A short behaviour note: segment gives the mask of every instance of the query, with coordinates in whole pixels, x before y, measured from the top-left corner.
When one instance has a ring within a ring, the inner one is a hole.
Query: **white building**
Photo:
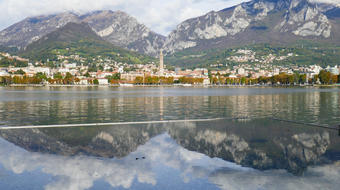
[[[311,75],[314,76],[314,75],[318,75],[322,69],[323,68],[317,65],[313,65],[312,67],[311,65],[310,72],[311,70]]]
[[[65,68],[72,69],[77,67],[77,64],[76,63],[72,63],[70,64],[64,64]]]
[[[102,78],[106,78],[114,75],[110,72],[101,72],[96,74],[98,75],[95,77]]]
[[[109,85],[108,79],[104,78],[99,78],[97,79],[99,84],[100,85]]]
[[[209,85],[210,83],[210,79],[208,78],[204,78],[203,83],[203,85]]]
[[[338,66],[333,66],[335,67],[327,67],[327,69],[326,70],[330,72],[334,75],[339,75],[339,70]]]
[[[238,74],[243,76],[246,75],[245,69],[241,68],[238,69]]]
[[[10,74],[6,71],[0,70],[0,77],[10,76]]]
[[[280,73],[280,69],[279,68],[275,68],[273,74],[274,75],[279,75]]]
[[[80,79],[79,85],[88,85],[89,83],[87,78],[84,78]]]

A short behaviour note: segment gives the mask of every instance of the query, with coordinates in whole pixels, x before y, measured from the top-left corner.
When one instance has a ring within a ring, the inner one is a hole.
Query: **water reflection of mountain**
[[[336,160],[340,160],[340,139],[335,131],[320,130],[302,126],[276,122],[272,122],[269,120],[253,120],[248,122],[243,122],[223,121],[204,123],[190,124],[186,127],[180,126],[169,127],[168,129],[171,137],[180,145],[189,150],[203,153],[211,157],[216,157],[239,164],[243,166],[264,170],[275,169],[285,169],[295,174],[301,174],[309,165],[324,164]]]
[[[227,120],[223,120],[212,122],[183,123],[160,125],[155,124],[134,126],[93,127],[75,128],[47,129],[5,130],[0,131],[0,135],[5,139],[29,151],[47,153],[70,156],[79,155],[86,155],[109,158],[115,157],[120,158],[126,157],[140,146],[145,144],[152,138],[166,132],[181,146],[191,151],[202,153],[210,157],[215,157],[244,166],[262,170],[279,169],[285,169],[294,174],[301,174],[306,170],[308,166],[329,163],[335,160],[340,160],[340,139],[335,131],[330,131],[271,121],[269,120],[260,119],[244,122]]]
[[[153,137],[162,133],[162,129],[144,125],[143,127],[142,125],[137,127],[127,126],[99,127],[62,128],[60,129],[34,129],[12,130],[0,130],[0,136],[6,140],[29,151],[55,154],[69,156],[85,154],[86,155],[109,158],[114,157],[121,158],[126,156],[137,149],[141,145],[145,144],[147,142]]]

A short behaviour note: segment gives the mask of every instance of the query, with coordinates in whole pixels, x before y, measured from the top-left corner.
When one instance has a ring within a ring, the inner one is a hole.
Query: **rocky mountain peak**
[[[106,40],[118,46],[126,48],[143,53],[154,56],[158,54],[158,51],[163,45],[165,38],[164,36],[157,34],[144,25],[139,23],[135,18],[122,11],[96,11],[82,17],[82,20],[88,23],[94,30],[97,34]]]
[[[254,36],[257,30],[263,30],[267,32],[269,36],[279,36],[284,34],[288,39],[305,38],[331,39],[333,23],[332,23],[326,13],[327,10],[333,10],[332,15],[337,15],[339,11],[331,9],[336,6],[329,4],[321,4],[313,2],[309,0],[255,0],[247,2],[216,12],[210,12],[203,16],[187,20],[180,24],[169,36],[165,43],[164,49],[169,53],[173,53],[188,48],[200,48],[204,45],[209,47],[214,46],[228,46],[228,44],[223,45],[223,43],[234,43],[236,38],[252,41],[252,43],[260,42],[264,42],[265,36],[261,39]],[[276,39],[279,41],[282,39]]]
[[[141,24],[134,18],[123,12],[119,11],[115,12],[109,11],[97,11],[84,17],[82,20],[86,22],[96,31],[98,35],[109,40],[111,42],[117,45],[123,46],[127,44],[131,43],[139,39],[140,37],[148,35],[150,31],[145,25]]]
[[[293,42],[297,40],[320,40],[323,42],[340,42],[339,35],[340,25],[338,21],[340,18],[340,8],[333,4],[319,3],[313,0],[253,0],[219,11],[212,11],[200,17],[189,19],[179,24],[175,30],[171,32],[167,38],[152,31],[146,26],[140,23],[133,17],[122,11],[101,10],[88,13],[80,16],[71,12],[67,12],[53,15],[47,15],[28,18],[0,32],[0,45],[5,46],[24,48],[28,45],[40,39],[41,37],[50,33],[70,22],[86,22],[98,36],[115,45],[142,53],[154,56],[158,55],[160,48],[169,54],[189,48],[205,49],[214,48],[225,48],[234,45],[246,45],[252,43],[269,43],[273,42],[284,43]]]
[[[122,11],[101,10],[88,13],[80,16],[72,12],[68,12],[51,15],[45,15],[27,18],[20,22],[15,24],[0,32],[0,45],[4,46],[17,47],[20,49],[25,48],[30,44],[40,39],[44,36],[62,27],[71,22],[76,23],[84,22],[88,23],[93,30],[101,37],[107,41],[117,46],[140,52],[149,55],[157,55],[159,48],[161,48],[165,39],[165,37],[152,31],[144,25],[139,23],[135,18]]]

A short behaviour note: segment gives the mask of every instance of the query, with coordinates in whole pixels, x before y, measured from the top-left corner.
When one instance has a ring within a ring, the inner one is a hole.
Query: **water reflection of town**
[[[223,189],[232,189],[241,187],[248,188],[256,187],[258,189],[274,188],[274,185],[283,185],[289,181],[290,185],[287,189],[303,187],[307,182],[309,189],[318,189],[325,185],[331,189],[339,185],[340,169],[337,162],[340,158],[340,141],[336,132],[270,122],[260,119],[246,122],[227,120],[208,122],[186,122],[177,124],[99,127],[58,129],[48,129],[4,130],[0,131],[0,165],[17,175],[30,171],[40,171],[46,175],[59,176],[45,187],[49,189],[86,189],[92,187],[95,181],[104,180],[112,187],[118,187],[131,188],[133,183],[148,184],[157,187],[161,180],[168,180],[159,176],[169,175],[167,168],[171,168],[177,172],[171,174],[181,176],[183,181],[174,183],[188,183],[197,179],[202,179]],[[155,170],[155,168],[162,168],[162,170]]]
[[[339,111],[340,100],[338,92],[327,93],[319,92],[312,93],[300,93],[259,95],[219,96],[191,96],[131,97],[109,98],[93,98],[64,100],[20,101],[0,101],[0,121],[6,122],[10,125],[21,124],[41,124],[64,123],[101,122],[116,121],[162,120],[193,118],[243,117],[258,118],[271,117],[273,116],[293,120],[327,124],[334,124],[340,120],[340,109]]]

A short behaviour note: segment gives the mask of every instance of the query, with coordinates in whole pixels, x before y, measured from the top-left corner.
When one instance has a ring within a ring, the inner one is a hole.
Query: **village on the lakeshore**
[[[272,56],[261,62],[263,63],[242,64],[242,62],[249,61],[249,59],[254,59],[253,55],[246,50],[243,50],[247,56],[239,57],[231,57],[227,59],[241,64],[230,67],[226,67],[229,65],[210,65],[209,69],[207,68],[184,69],[178,68],[168,69],[164,64],[164,57],[162,52],[160,52],[158,63],[136,64],[118,63],[111,59],[99,57],[93,60],[98,70],[93,70],[85,63],[85,59],[78,55],[64,56],[58,56],[59,61],[55,67],[48,67],[38,62],[33,64],[27,59],[5,53],[0,53],[0,60],[4,58],[11,60],[22,62],[28,62],[27,66],[22,67],[16,66],[0,67],[0,84],[5,85],[25,85],[29,84],[40,85],[117,85],[125,86],[142,85],[181,85],[185,86],[200,85],[281,85],[305,85],[328,84],[336,84],[340,81],[339,77],[340,67],[336,66],[323,68],[317,65],[301,66],[290,65],[286,66],[270,64],[274,59],[283,59],[292,55],[276,58]],[[222,70],[219,66],[224,66]],[[210,69],[215,67],[217,69]]]

